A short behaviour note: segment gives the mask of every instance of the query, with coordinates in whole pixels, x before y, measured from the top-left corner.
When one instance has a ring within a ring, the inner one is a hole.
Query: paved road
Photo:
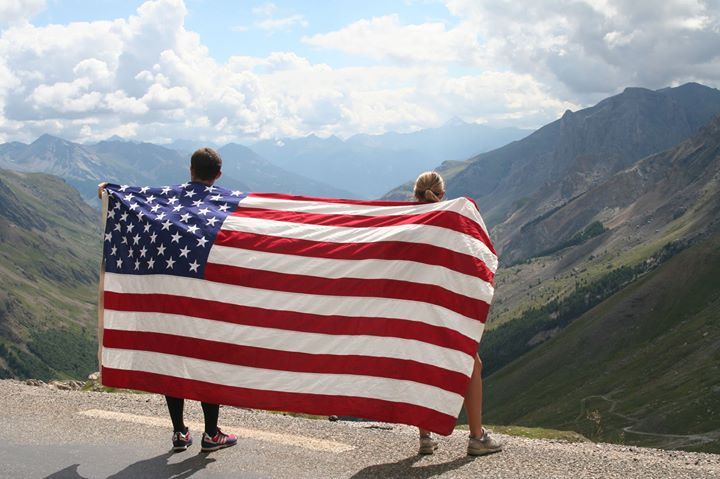
[[[175,454],[169,452],[171,430],[162,397],[154,395],[90,393],[31,386],[12,381],[0,381],[0,477],[25,478],[200,478],[209,477],[256,478],[377,478],[387,477],[418,478],[623,478],[720,478],[720,456],[607,445],[573,444],[500,436],[507,444],[504,452],[481,458],[468,458],[465,454],[466,436],[461,430],[442,440],[438,453],[428,457],[416,456],[416,430],[405,426],[302,419],[276,414],[222,407],[220,421],[222,427],[241,436],[237,447],[201,455],[197,443],[186,452]],[[198,403],[189,402],[186,408],[190,428],[199,440],[201,413]]]

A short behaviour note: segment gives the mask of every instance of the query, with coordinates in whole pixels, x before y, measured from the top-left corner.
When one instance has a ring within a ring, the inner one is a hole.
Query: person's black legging
[[[173,426],[174,432],[180,432],[185,433],[186,429],[183,418],[184,402],[184,398],[177,398],[169,396],[165,396]],[[214,437],[217,433],[217,425],[219,414],[219,405],[201,402],[204,416],[205,426],[205,432],[209,435]]]

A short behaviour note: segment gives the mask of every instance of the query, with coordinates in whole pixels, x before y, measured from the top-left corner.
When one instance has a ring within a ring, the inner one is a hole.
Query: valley
[[[489,423],[574,430],[594,440],[719,453],[720,445],[720,225],[720,91],[694,83],[658,90],[630,88],[589,108],[569,113],[529,135],[509,131],[508,145],[466,144],[479,130],[458,124],[417,135],[361,135],[345,140],[313,137],[269,141],[249,147],[232,143],[219,148],[225,162],[223,184],[243,189],[338,197],[364,197],[370,184],[376,196],[444,158],[438,169],[445,177],[449,196],[469,196],[477,201],[501,258],[495,281],[496,293],[480,349],[486,378],[485,415]],[[9,143],[0,146],[2,173],[0,197],[0,265],[4,286],[0,294],[0,377],[81,378],[95,368],[95,300],[100,241],[97,211],[91,206],[98,178],[145,184],[179,182],[187,176],[187,155],[161,146],[114,140],[84,146],[46,135],[31,144]],[[444,156],[424,143],[441,134],[462,146]],[[406,182],[386,193],[384,199],[408,199],[411,182]],[[468,131],[452,138],[452,127]],[[377,163],[363,163],[370,154]],[[31,169],[56,175],[29,173]]]

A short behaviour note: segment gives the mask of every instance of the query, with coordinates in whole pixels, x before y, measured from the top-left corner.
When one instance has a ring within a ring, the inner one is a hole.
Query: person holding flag
[[[211,148],[206,147],[197,150],[191,155],[190,174],[191,180],[186,186],[196,185],[212,191],[213,185],[222,175],[222,160],[219,154]],[[201,401],[204,418],[205,429],[202,435],[201,452],[210,452],[236,445],[237,439],[236,435],[223,433],[217,425],[219,416],[219,405],[212,403]],[[172,445],[173,451],[178,452],[185,451],[193,442],[189,429],[184,422],[184,398],[169,395],[165,395],[166,401],[173,426]],[[98,196],[102,197],[108,183],[101,183],[98,187]],[[140,248],[139,255],[145,256],[144,250]],[[151,268],[155,267],[152,258],[149,264]],[[129,223],[125,225],[126,230],[133,223]],[[114,266],[121,266],[120,262]],[[139,269],[139,261],[136,269]],[[122,227],[118,221],[117,225]],[[169,261],[173,262],[171,256]]]
[[[433,203],[353,200],[231,190],[213,185],[220,172],[220,160],[207,151],[195,153],[190,173],[194,182],[162,187],[107,185],[103,196],[106,219],[103,242],[104,269],[99,319],[102,325],[101,378],[104,386],[140,390],[213,404],[327,416],[331,414],[413,425],[443,436],[452,433],[476,365],[477,351],[494,290],[492,283],[499,261],[476,205],[468,197]],[[167,400],[178,442],[187,434],[182,419],[182,400]],[[206,439],[211,439],[217,414],[208,409]],[[234,445],[234,437],[218,441],[206,441],[210,448]],[[213,166],[204,172],[196,160],[204,158]]]
[[[503,446],[499,441],[492,437],[482,424],[482,362],[476,352],[470,383],[464,398],[464,406],[467,414],[470,433],[467,451],[469,456],[479,456],[501,451]],[[444,181],[441,175],[434,171],[428,171],[418,176],[414,186],[414,196],[417,201],[423,203],[434,203],[439,202],[445,197],[445,188]],[[438,445],[437,441],[432,437],[430,431],[419,428],[420,437],[419,454],[433,454]]]

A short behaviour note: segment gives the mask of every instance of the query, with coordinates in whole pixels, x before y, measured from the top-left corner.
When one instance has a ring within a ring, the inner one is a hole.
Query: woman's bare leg
[[[467,414],[470,433],[471,437],[482,437],[483,433],[482,418],[482,367],[482,362],[476,353],[470,381],[464,400],[464,405]],[[418,427],[420,437],[427,437],[431,435],[430,431]]]
[[[469,428],[471,437],[482,437],[483,433],[482,418],[482,395],[483,391],[482,386],[482,362],[476,353],[473,370],[468,389],[465,396],[464,405],[467,415]]]

